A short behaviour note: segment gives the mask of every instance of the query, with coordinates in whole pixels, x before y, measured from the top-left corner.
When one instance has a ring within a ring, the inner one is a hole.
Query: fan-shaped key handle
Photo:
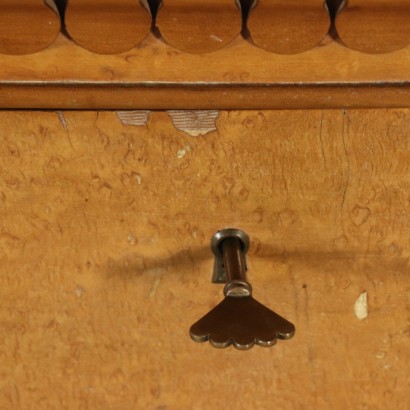
[[[214,347],[223,348],[233,344],[235,348],[242,350],[250,349],[255,344],[266,347],[273,346],[278,339],[290,339],[296,331],[294,325],[257,301],[252,296],[252,288],[246,277],[247,266],[246,261],[246,255],[250,243],[248,235],[243,231],[235,229],[227,229],[216,232],[211,241],[211,248],[215,256],[214,272],[212,282],[217,283],[226,283],[224,290],[225,299],[191,327],[190,332],[191,338],[197,342],[204,342],[208,340]]]

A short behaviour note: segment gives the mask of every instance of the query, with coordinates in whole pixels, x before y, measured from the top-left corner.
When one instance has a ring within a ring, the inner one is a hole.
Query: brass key
[[[249,247],[249,237],[245,232],[235,229],[228,229],[217,232],[212,238],[211,247],[215,257],[213,283],[226,283],[224,290],[225,299],[190,328],[190,337],[197,342],[204,342],[208,340],[214,347],[225,348],[231,345],[240,350],[246,350],[252,348],[255,344],[266,347],[273,346],[278,339],[290,339],[296,331],[294,325],[260,303],[252,297],[252,288],[246,277],[247,268],[245,255]]]

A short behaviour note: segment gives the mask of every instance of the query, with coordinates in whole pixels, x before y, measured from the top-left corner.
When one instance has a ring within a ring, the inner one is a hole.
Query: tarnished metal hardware
[[[211,248],[215,256],[214,270],[212,283],[226,283],[224,290],[225,299],[190,328],[190,337],[197,342],[204,342],[209,340],[214,347],[223,348],[231,345],[240,350],[248,350],[256,344],[265,347],[273,346],[278,339],[290,339],[296,331],[294,325],[257,301],[252,296],[252,288],[246,277],[247,268],[246,261],[246,254],[249,248],[249,237],[245,232],[235,229],[227,229],[216,232],[211,241]]]
[[[241,245],[243,256],[245,274],[247,269],[245,257],[248,250],[250,242],[249,237],[245,232],[237,229],[224,229],[216,232],[213,236],[211,240],[211,249],[215,256],[214,268],[212,280],[213,283],[218,283],[222,284],[227,282],[226,271],[224,265],[224,261],[222,251],[222,243],[227,239],[238,239]]]

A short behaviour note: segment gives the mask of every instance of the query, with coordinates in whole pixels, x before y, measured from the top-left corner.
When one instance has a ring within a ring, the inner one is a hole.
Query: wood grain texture
[[[54,4],[51,0],[50,1],[40,0],[0,0],[0,54],[18,55],[35,53],[44,49],[54,42],[60,30],[60,19]]]
[[[61,35],[52,47],[37,55],[25,56],[10,56],[0,55],[0,108],[115,109],[198,109],[320,108],[353,107],[410,107],[410,47],[391,54],[381,55],[370,55],[353,51],[332,41],[305,53],[294,55],[277,55],[257,48],[239,38],[221,51],[204,55],[194,55],[173,50],[151,34],[139,48],[120,55],[106,56],[96,55],[73,44]]]
[[[405,47],[410,44],[410,2],[407,0],[350,0],[341,11],[336,20],[337,31],[341,39],[346,46],[356,50],[368,53],[388,53]]]
[[[65,19],[66,29],[75,42],[90,51],[100,54],[117,54],[125,52],[137,46],[148,34],[151,28],[152,20],[147,1],[133,0],[69,0],[65,15]]]
[[[196,138],[175,129],[170,117],[164,112],[151,112],[146,126],[124,125],[114,112],[0,112],[0,300],[0,407],[6,409],[217,409],[272,409],[272,404],[281,409],[407,409],[410,348],[410,263],[410,180],[410,110],[298,111],[220,112],[216,131]],[[208,241],[214,231],[227,225],[244,228],[254,239],[249,254],[249,277],[253,283],[255,297],[297,324],[296,338],[270,349],[256,348],[248,352],[222,351],[190,341],[188,327],[222,298],[222,288],[210,283],[213,262]],[[352,309],[363,290],[368,293],[368,318],[360,322]],[[189,147],[183,157],[177,155],[183,147]]]
[[[249,15],[247,25],[251,38],[256,45],[272,52],[283,54],[294,54],[303,52],[311,49],[320,44],[329,32],[330,24],[330,17],[326,6],[324,0],[258,0]]]
[[[235,0],[198,0],[194,1],[188,0],[163,0],[158,12],[156,20],[156,24],[164,40],[171,46],[183,51],[190,53],[208,53],[223,48],[240,34],[242,27],[242,14],[240,8]]]

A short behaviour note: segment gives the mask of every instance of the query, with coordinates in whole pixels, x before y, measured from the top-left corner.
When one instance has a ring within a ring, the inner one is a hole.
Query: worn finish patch
[[[356,301],[354,305],[354,312],[357,319],[362,320],[366,319],[368,316],[368,307],[367,292],[363,292]]]
[[[212,111],[206,110],[194,110],[190,111],[182,110],[172,110],[167,112],[171,118],[175,128],[195,137],[208,134],[217,130],[216,121],[219,115],[219,111],[213,110]]]
[[[122,123],[123,125],[140,126],[144,126],[147,124],[149,117],[150,111],[142,110],[135,110],[131,111],[117,111],[116,114],[118,118]]]
[[[68,131],[68,125],[66,120],[64,116],[64,112],[62,111],[56,111],[56,113],[58,117],[61,124],[65,131]]]

